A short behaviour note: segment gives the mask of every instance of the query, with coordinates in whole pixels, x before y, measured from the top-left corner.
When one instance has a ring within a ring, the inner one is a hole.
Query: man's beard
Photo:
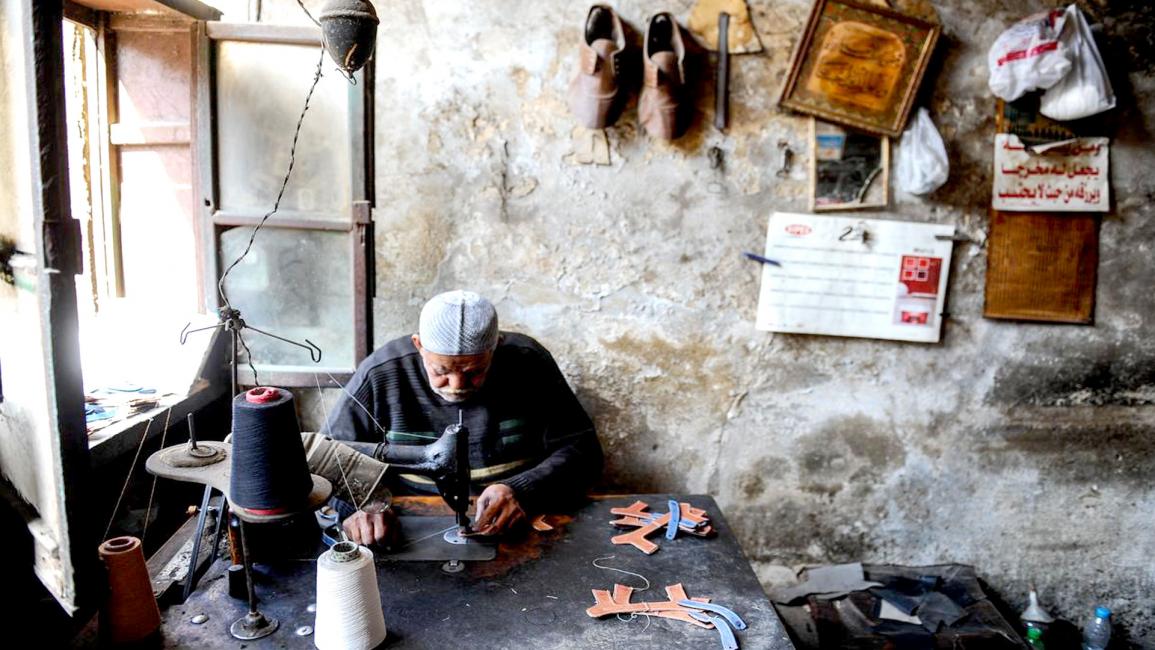
[[[449,402],[456,403],[462,402],[467,400],[477,393],[476,389],[460,389],[456,390],[450,389],[433,389],[439,396]]]

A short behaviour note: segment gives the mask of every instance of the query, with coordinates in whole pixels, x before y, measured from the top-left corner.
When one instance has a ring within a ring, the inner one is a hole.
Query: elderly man
[[[468,430],[472,484],[481,491],[476,503],[475,532],[500,535],[532,513],[579,498],[602,471],[603,454],[592,423],[547,350],[527,335],[499,331],[496,312],[491,302],[473,292],[453,291],[434,296],[421,310],[418,334],[392,340],[369,356],[360,365],[330,417],[328,430],[334,439],[406,445],[428,444],[460,419]],[[392,521],[390,513],[361,510],[344,520],[345,533],[361,544],[387,540]],[[432,483],[423,477],[400,475],[391,487],[402,492],[437,493]]]

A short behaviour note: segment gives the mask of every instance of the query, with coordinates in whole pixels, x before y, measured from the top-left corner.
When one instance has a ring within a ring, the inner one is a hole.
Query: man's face
[[[450,402],[462,402],[473,396],[483,385],[493,357],[493,352],[459,356],[436,354],[421,347],[419,336],[413,335],[413,341],[422,358],[431,387],[440,397]]]

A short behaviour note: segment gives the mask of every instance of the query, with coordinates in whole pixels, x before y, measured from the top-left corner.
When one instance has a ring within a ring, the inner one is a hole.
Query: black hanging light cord
[[[311,21],[319,27],[321,26],[319,22],[313,16],[305,6],[302,0],[297,0],[297,4],[299,5],[302,10]]]

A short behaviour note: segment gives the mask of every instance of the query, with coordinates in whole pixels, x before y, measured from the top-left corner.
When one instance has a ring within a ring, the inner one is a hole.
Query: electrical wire
[[[309,19],[320,28],[320,23],[318,22],[304,5],[303,0],[297,0],[297,3]]]

